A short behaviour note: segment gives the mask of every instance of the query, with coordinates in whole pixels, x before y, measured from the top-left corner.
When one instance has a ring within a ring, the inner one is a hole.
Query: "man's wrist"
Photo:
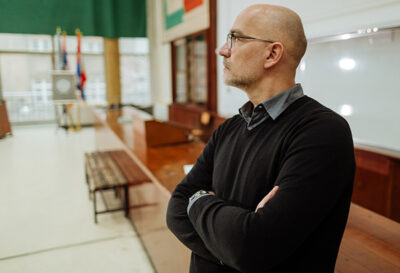
[[[195,193],[189,198],[189,203],[187,207],[187,214],[189,214],[190,209],[193,204],[200,198],[205,196],[212,195],[210,192],[204,190],[200,190]]]
[[[205,194],[210,194],[208,191],[204,190],[200,190],[198,191],[192,195],[189,199],[189,203],[190,202],[197,197]]]

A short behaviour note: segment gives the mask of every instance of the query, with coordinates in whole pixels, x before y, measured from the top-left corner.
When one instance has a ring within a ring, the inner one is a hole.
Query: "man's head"
[[[244,89],[249,89],[260,83],[265,78],[277,79],[282,78],[282,76],[294,79],[296,69],[306,50],[307,44],[301,20],[299,16],[291,10],[283,7],[270,5],[260,5],[251,6],[241,12],[237,17],[231,29],[232,38],[231,49],[226,42],[219,50],[219,54],[224,57],[224,80],[226,84],[235,86]]]

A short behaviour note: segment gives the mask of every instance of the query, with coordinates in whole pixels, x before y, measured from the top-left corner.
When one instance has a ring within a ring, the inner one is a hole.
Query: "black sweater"
[[[336,113],[309,97],[303,96],[288,107],[276,120],[268,119],[251,131],[247,130],[245,121],[238,115],[227,120],[213,134],[191,171],[176,188],[171,197],[167,213],[167,225],[179,240],[192,250],[190,272],[216,273],[221,272],[276,273],[291,272],[324,273],[333,272],[341,239],[343,234],[349,211],[355,168],[354,149],[350,129],[346,121]],[[199,199],[192,206],[188,216],[186,211],[189,197],[200,189],[215,191],[216,196],[206,196]],[[255,213],[256,206],[275,185],[279,186],[277,193],[264,207]]]

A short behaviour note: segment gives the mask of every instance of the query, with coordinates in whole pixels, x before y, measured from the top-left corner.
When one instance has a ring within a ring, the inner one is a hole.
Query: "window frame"
[[[216,0],[210,0],[210,26],[208,29],[194,33],[180,39],[194,38],[200,34],[204,34],[206,43],[207,53],[206,61],[207,79],[206,101],[203,106],[196,103],[189,102],[183,103],[176,101],[177,95],[177,86],[176,77],[177,73],[176,64],[176,52],[174,44],[176,40],[175,40],[170,43],[171,47],[172,87],[172,105],[175,105],[181,108],[187,108],[192,110],[205,111],[213,113],[217,113],[217,81],[216,68],[217,64],[215,50],[217,48],[216,37]],[[189,61],[186,50],[186,72],[190,68],[188,67]],[[189,83],[187,75],[186,87],[187,89],[187,95],[189,95]]]

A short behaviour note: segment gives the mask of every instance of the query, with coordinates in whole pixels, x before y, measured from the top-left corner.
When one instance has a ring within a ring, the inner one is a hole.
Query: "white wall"
[[[400,25],[400,0],[337,0],[333,1],[321,0],[273,0],[269,1],[249,0],[218,0],[217,23],[217,40],[219,45],[222,45],[225,41],[226,36],[235,18],[240,11],[252,4],[263,3],[273,4],[285,6],[292,9],[302,17],[307,39],[349,32],[353,32],[361,28],[376,27],[385,27],[389,26]],[[237,113],[237,109],[246,101],[246,96],[240,91],[235,88],[225,86],[222,80],[222,58],[219,56],[217,69],[218,73],[218,112],[223,116],[230,116]]]
[[[351,105],[354,114],[345,117],[349,123],[356,141],[384,147],[400,151],[400,113],[397,106],[400,99],[400,93],[398,87],[398,79],[400,75],[400,57],[399,53],[400,43],[400,35],[397,31],[392,34],[379,35],[372,38],[359,38],[346,41],[341,41],[309,45],[305,58],[306,64],[305,72],[298,71],[296,80],[302,83],[306,95],[311,96],[332,109],[340,113],[340,107],[344,104]],[[306,34],[308,39],[356,31],[362,29],[378,27],[400,26],[400,0],[395,1],[385,0],[352,0],[320,1],[304,0],[300,1],[290,0],[261,1],[241,0],[218,0],[218,13],[217,40],[219,45],[223,45],[226,36],[237,14],[247,6],[257,3],[267,3],[280,5],[288,7],[297,12],[302,18]],[[248,100],[243,92],[234,88],[225,86],[222,79],[222,57],[219,57],[217,70],[218,74],[218,110],[220,114],[227,117],[236,114],[239,107]],[[357,66],[353,71],[344,71],[338,68],[338,61],[343,57],[350,57],[356,60]]]
[[[368,37],[362,37],[353,39],[319,43],[309,45],[309,49],[303,60],[303,71],[298,71],[296,80],[302,83],[305,93],[335,111],[343,115],[349,123],[356,141],[384,147],[400,151],[400,112],[398,107],[400,99],[399,85],[400,67],[400,29],[393,31],[378,32]],[[344,58],[351,59],[354,65],[353,69],[344,69],[340,67],[340,61]]]
[[[162,44],[162,30],[164,26],[162,8],[162,1],[158,0],[147,0],[147,31],[149,40],[150,54],[150,70],[151,72],[150,87],[152,95],[152,99],[154,104],[154,115],[157,119],[164,120],[168,120],[168,105],[172,103],[172,91],[171,68],[171,49],[169,44]]]

